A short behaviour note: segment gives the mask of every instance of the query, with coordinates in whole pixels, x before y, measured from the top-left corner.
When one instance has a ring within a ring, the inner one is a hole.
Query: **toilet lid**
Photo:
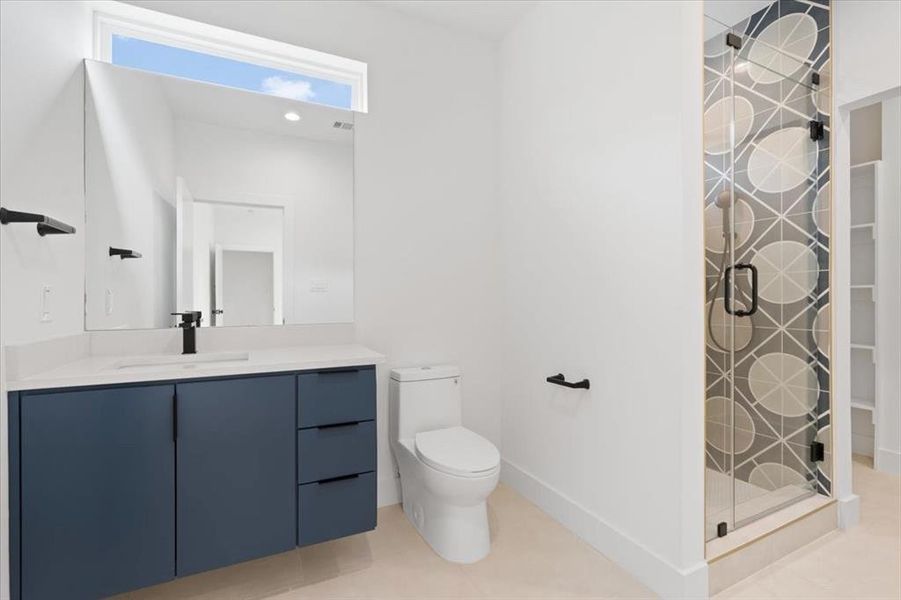
[[[489,441],[474,432],[462,427],[457,426],[448,428],[418,433],[415,437],[416,452],[420,459],[428,465],[438,470],[454,475],[475,477],[483,475],[497,468],[501,457],[496,447]]]

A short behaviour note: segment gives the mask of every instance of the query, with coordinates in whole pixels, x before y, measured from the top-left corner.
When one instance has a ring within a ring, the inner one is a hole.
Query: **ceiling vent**
[[[334,121],[333,128],[345,130],[352,130],[354,125],[351,123],[338,121]]]

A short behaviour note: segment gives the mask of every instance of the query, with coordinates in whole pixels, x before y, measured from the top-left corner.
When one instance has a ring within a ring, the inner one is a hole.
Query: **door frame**
[[[268,253],[273,255],[273,266],[272,270],[273,284],[273,322],[266,325],[284,323],[283,310],[281,299],[284,292],[283,270],[279,264],[281,262],[279,252],[271,246],[235,244],[216,244],[214,247],[213,297],[212,310],[216,310],[223,304],[222,289],[221,285],[223,274],[223,253],[227,251]],[[211,320],[211,325],[220,326],[227,325],[212,322],[217,316],[214,311]]]

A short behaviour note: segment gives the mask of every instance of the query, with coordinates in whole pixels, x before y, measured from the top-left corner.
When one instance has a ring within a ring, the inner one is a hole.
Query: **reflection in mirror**
[[[87,330],[108,329],[165,328],[176,324],[172,312],[197,310],[203,313],[203,326],[333,323],[353,321],[353,112],[144,72],[86,60],[85,170],[87,251],[85,312]],[[129,249],[142,257],[128,260],[109,254],[109,247]]]

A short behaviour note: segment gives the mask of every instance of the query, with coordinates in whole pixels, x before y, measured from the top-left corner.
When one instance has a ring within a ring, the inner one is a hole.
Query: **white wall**
[[[264,203],[280,203],[286,208],[285,217],[289,220],[287,289],[285,314],[288,323],[321,323],[354,321],[354,233],[353,229],[354,185],[353,145],[218,126],[195,121],[179,120],[177,124],[177,173],[184,178],[196,201]],[[312,280],[326,282],[327,292],[312,292]]]
[[[605,2],[580,4],[547,2],[533,10],[503,42],[500,51],[502,97],[500,154],[505,374],[502,439],[507,479],[661,594],[676,596],[707,591],[703,559],[703,313],[701,153],[701,15],[698,3]],[[544,383],[544,378],[560,371],[572,380],[591,379],[590,392],[567,390]]]
[[[901,95],[881,102],[882,141],[881,148],[882,165],[881,172],[882,184],[877,216],[877,292],[878,352],[877,413],[878,429],[875,465],[877,469],[901,475],[901,318],[897,312],[901,299]]]
[[[901,86],[901,2],[877,0],[835,0],[833,20],[834,25],[835,61],[834,71],[835,91],[835,106],[840,107],[853,104],[874,95]]]
[[[833,68],[834,94],[832,119],[833,137],[833,271],[832,276],[833,330],[835,349],[832,359],[833,387],[832,409],[834,413],[833,435],[835,458],[833,469],[833,494],[839,501],[839,522],[842,527],[851,527],[859,520],[859,500],[852,490],[850,379],[850,240],[850,111],[898,94],[901,84],[901,3],[876,0],[837,0],[833,6]]]
[[[1,2],[0,7],[0,183],[0,202],[6,208],[47,214],[83,230],[83,79],[80,62],[90,49],[89,14],[81,2]],[[8,597],[8,518],[7,401],[5,385],[5,344],[21,341],[71,334],[81,331],[83,322],[83,240],[77,236],[38,237],[33,225],[0,225],[0,483],[0,598]],[[52,322],[40,323],[39,302],[42,284],[52,285]]]
[[[126,329],[160,328],[170,326],[175,305],[175,119],[160,88],[139,73],[127,70],[113,71],[103,64],[88,61],[86,68],[88,87],[85,117],[85,195],[87,224],[91,234],[85,236],[86,300],[85,326],[89,329]],[[109,256],[109,247],[132,249],[143,255],[141,259],[123,259]],[[107,293],[112,297],[111,310],[107,311]]]

